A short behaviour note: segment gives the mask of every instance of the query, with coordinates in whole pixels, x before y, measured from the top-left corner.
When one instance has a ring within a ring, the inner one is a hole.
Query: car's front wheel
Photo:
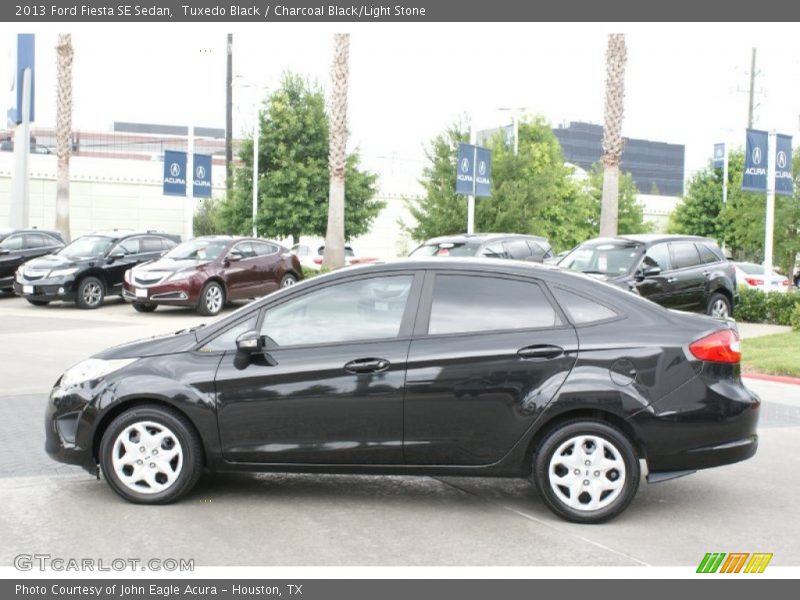
[[[191,424],[184,417],[173,411],[156,405],[145,405],[133,408],[117,416],[104,432],[99,451],[100,464],[104,475],[111,488],[122,497],[134,503],[149,504],[163,504],[173,502],[190,491],[199,478],[203,463],[202,447],[198,436]]]
[[[198,313],[205,316],[216,316],[222,309],[225,304],[225,291],[220,283],[212,281],[205,285],[200,295],[200,299],[197,308]]]
[[[77,289],[76,302],[79,308],[84,309],[93,309],[97,308],[103,304],[105,293],[105,286],[101,280],[93,276],[89,276],[81,280]]]
[[[723,293],[714,293],[710,298],[707,307],[707,314],[714,317],[721,318],[730,317],[732,314],[732,309],[730,300]]]
[[[534,459],[533,477],[538,490],[546,505],[554,512],[566,520],[581,523],[599,523],[612,519],[625,510],[635,495],[640,481],[640,470],[636,454],[630,441],[625,434],[615,427],[603,421],[584,419],[563,423],[547,435],[541,444]]]

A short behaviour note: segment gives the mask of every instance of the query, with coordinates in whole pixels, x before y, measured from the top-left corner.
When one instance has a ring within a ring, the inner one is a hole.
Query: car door
[[[230,461],[254,463],[394,464],[402,463],[403,399],[407,356],[422,276],[409,271],[348,278],[290,295],[264,310],[258,323],[265,349],[245,366],[236,362],[235,351],[225,352],[216,377],[218,420],[223,456]]]
[[[5,279],[11,281],[18,267],[26,260],[25,239],[22,233],[10,235],[0,242],[0,280]]]
[[[141,258],[142,236],[134,236],[122,240],[113,246],[106,255],[106,261],[103,270],[106,281],[108,294],[120,293],[121,291],[125,271],[144,261]]]
[[[667,242],[655,243],[647,249],[635,273],[635,285],[640,295],[652,301],[667,307],[673,307],[675,301],[673,290],[669,248]],[[659,272],[655,273],[656,268]]]
[[[228,253],[237,253],[242,257],[235,261],[229,261],[226,268],[227,292],[229,299],[241,299],[259,296],[257,289],[259,278],[259,273],[257,268],[256,253],[250,241],[243,241],[235,244]]]
[[[575,362],[578,342],[576,333],[553,303],[544,285],[532,279],[468,272],[452,273],[432,271],[427,275],[414,335],[409,351],[404,412],[404,459],[411,465],[484,465],[499,461],[525,433],[565,380]]]
[[[274,244],[265,242],[252,242],[253,249],[255,250],[256,257],[254,261],[257,277],[255,283],[255,292],[257,296],[262,296],[272,292],[278,289],[280,283],[279,278],[283,275],[279,268],[282,264],[281,250],[280,247]]]
[[[699,254],[694,243],[690,241],[669,242],[671,267],[670,276],[667,281],[671,284],[672,288],[670,295],[670,308],[689,310],[705,309],[704,292],[706,277],[704,273]]]

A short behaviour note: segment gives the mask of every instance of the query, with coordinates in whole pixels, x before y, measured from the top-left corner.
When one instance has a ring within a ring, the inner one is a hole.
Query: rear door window
[[[437,275],[435,279],[428,331],[430,335],[555,327],[561,324],[560,318],[538,284],[519,280],[475,275]]]
[[[515,239],[504,242],[504,247],[510,259],[523,260],[531,257],[531,252],[529,247],[525,240],[519,240]]]
[[[25,240],[24,245],[26,249],[32,249],[41,248],[45,246],[45,237],[41,234],[25,234]]]
[[[701,243],[696,244],[696,245],[700,255],[700,258],[703,264],[708,264],[718,262],[722,259],[710,248],[707,244]]]
[[[700,263],[700,258],[695,244],[691,242],[672,242],[670,246],[673,269],[680,269],[698,266]]]
[[[565,289],[557,287],[552,287],[551,290],[557,301],[561,307],[573,323],[577,325],[603,321],[613,319],[619,316],[617,312],[612,309],[589,298]]]
[[[650,247],[643,258],[642,265],[643,270],[656,267],[661,269],[662,272],[670,270],[669,248],[667,243],[659,243]]]
[[[481,252],[480,256],[484,257],[495,258],[509,258],[502,242],[493,242],[486,245]]]

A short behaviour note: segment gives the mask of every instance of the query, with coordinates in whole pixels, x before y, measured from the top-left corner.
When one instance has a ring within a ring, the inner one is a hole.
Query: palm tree
[[[71,152],[72,134],[72,66],[74,53],[71,41],[71,34],[59,34],[56,48],[57,52],[57,109],[56,144],[57,166],[56,201],[56,217],[55,228],[61,232],[67,243],[70,239],[69,208],[69,164]]]
[[[619,170],[623,150],[622,127],[624,111],[624,81],[627,52],[624,34],[609,34],[606,56],[606,82],[603,147],[603,184],[600,220],[600,237],[617,235],[618,220]]]
[[[347,120],[347,93],[349,74],[349,34],[334,34],[334,52],[331,70],[332,84],[330,103],[329,158],[329,173],[330,177],[328,217],[323,266],[330,268],[339,268],[345,265],[344,244],[345,176],[346,166]]]

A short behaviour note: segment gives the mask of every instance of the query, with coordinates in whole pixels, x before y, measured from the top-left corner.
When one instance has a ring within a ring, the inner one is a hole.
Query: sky
[[[234,33],[234,135],[251,131],[256,102],[268,89],[277,87],[285,70],[297,72],[328,87],[333,32],[351,32],[349,107],[350,147],[359,149],[364,166],[380,173],[385,191],[407,193],[423,169],[425,144],[454,121],[468,117],[478,130],[510,123],[510,113],[499,108],[516,108],[530,115],[541,114],[553,125],[574,121],[603,122],[604,55],[608,32],[626,32],[628,51],[624,136],[686,145],[686,175],[704,167],[717,140],[743,146],[746,125],[751,48],[757,47],[757,62],[755,126],[797,136],[800,125],[800,41],[795,24],[431,24],[106,24],[32,25],[25,29],[0,28],[0,39],[6,47],[18,31],[37,33],[36,126],[45,127],[55,124],[56,38],[59,30],[74,34],[74,128],[109,131],[114,120],[225,127],[225,33]],[[11,67],[6,50],[0,60],[0,81],[9,82]]]

